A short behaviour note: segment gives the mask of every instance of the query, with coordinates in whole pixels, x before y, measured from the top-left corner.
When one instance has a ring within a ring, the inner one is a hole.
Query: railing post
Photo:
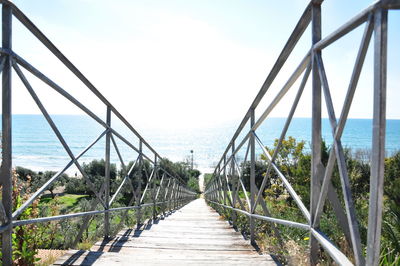
[[[166,208],[169,213],[170,211],[170,201],[171,189],[173,181],[172,179],[173,178],[169,177],[168,186],[167,184],[166,199]],[[172,180],[172,182],[170,181]]]
[[[167,175],[168,181],[166,185],[165,184],[164,193],[164,203],[162,204],[163,208],[163,215],[165,218],[166,214],[166,210],[168,210],[169,203],[169,199],[168,195],[170,190],[171,177],[170,179]]]
[[[373,125],[370,185],[369,212],[368,222],[367,255],[366,265],[372,266],[379,264],[380,246],[380,241],[382,221],[383,188],[384,182],[385,137],[386,125],[386,90],[387,68],[387,10],[383,9],[378,9],[374,15],[374,90]]]
[[[12,220],[12,129],[12,118],[11,99],[12,95],[11,62],[10,56],[3,54],[6,58],[2,74],[2,153],[1,176],[0,182],[2,185],[2,202],[5,212],[7,223],[10,227],[2,233],[2,265],[12,265],[12,228],[11,224]],[[3,49],[10,50],[12,49],[12,8],[6,3],[2,3],[2,45]]]
[[[179,182],[178,181],[177,188],[175,198],[176,202],[175,209],[178,209],[180,206],[180,190],[181,186]]]
[[[215,188],[214,183],[215,183],[213,178],[212,176],[211,182],[212,182],[209,187],[210,187],[210,197],[209,195],[210,200],[214,201],[215,199],[214,186]]]
[[[226,155],[224,155],[223,160],[223,168],[222,173],[223,177],[221,181],[223,190],[223,204],[226,205],[227,205],[228,199],[227,201],[228,195],[228,185],[226,177]],[[223,207],[223,212],[228,216],[229,212],[229,211],[227,208]],[[229,217],[226,217],[228,219],[229,221]]]
[[[322,140],[321,133],[321,85],[318,72],[318,68],[316,60],[316,55],[321,53],[321,51],[312,50],[312,125],[312,142],[311,147],[312,151],[311,174],[310,212],[311,218],[310,225],[312,226],[318,202],[320,191],[321,181],[323,174],[323,166],[321,162],[321,144]],[[312,4],[312,46],[320,40],[321,40],[321,4],[322,0],[314,0]],[[318,242],[310,232],[310,265],[316,265],[318,261],[318,253],[319,247]]]
[[[174,204],[173,199],[175,191],[175,178],[173,178],[171,186],[171,192],[169,198],[169,210],[171,213],[174,208],[173,205]]]
[[[176,179],[174,179],[172,194],[172,207],[171,211],[175,210],[176,205],[175,196],[176,198],[177,183]]]
[[[110,207],[109,205],[110,187],[110,147],[111,135],[111,131],[109,130],[106,135],[105,159],[105,202],[107,211]],[[110,237],[110,216],[109,212],[106,212],[104,216],[104,236],[106,239]],[[111,110],[110,106],[107,106],[106,122],[108,127],[110,128],[111,126]]]
[[[234,153],[235,149],[235,143],[236,142],[232,141],[232,148],[231,169],[232,190],[232,207],[235,208],[236,206],[236,192],[237,194],[236,188],[237,182],[235,174],[235,157]],[[234,210],[232,210],[232,224],[234,228],[237,228],[236,219],[236,211]]]
[[[177,203],[177,208],[180,208],[182,206],[181,195],[182,186],[180,183],[178,187],[177,199],[178,205]]]
[[[141,188],[142,184],[142,177],[143,157],[142,148],[143,143],[141,138],[139,141],[139,163],[138,167],[139,169],[138,176],[137,193],[137,199],[136,204],[138,207],[136,214],[137,214],[137,228],[139,229],[141,225],[141,201],[142,193]]]
[[[176,179],[173,180],[175,181],[174,184],[173,194],[172,203],[172,210],[175,210],[176,208],[176,195],[177,191],[178,183]]]
[[[212,192],[212,199],[213,201],[217,201],[217,192],[216,181],[216,177],[214,176],[213,182],[211,186]]]
[[[250,163],[251,161],[250,170],[250,212],[252,215],[255,211],[255,198],[256,194],[255,175],[255,164],[256,160],[255,151],[255,136],[253,131],[251,132],[250,141]],[[250,216],[250,240],[252,244],[255,244],[255,225],[253,217]],[[254,126],[255,122],[255,110],[251,109],[250,127],[252,128]]]
[[[154,176],[152,182],[152,190],[153,208],[153,219],[154,221],[157,217],[156,206],[156,183],[155,183],[157,179],[157,155],[155,155],[154,162]]]

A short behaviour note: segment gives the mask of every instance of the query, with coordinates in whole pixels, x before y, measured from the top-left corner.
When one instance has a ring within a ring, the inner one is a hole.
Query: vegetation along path
[[[248,242],[226,222],[220,219],[220,216],[205,203],[204,199],[197,199],[163,219],[147,225],[141,230],[125,230],[120,232],[114,240],[106,242],[98,242],[88,251],[70,250],[53,265],[175,265],[276,265],[272,258],[268,255],[259,254]]]

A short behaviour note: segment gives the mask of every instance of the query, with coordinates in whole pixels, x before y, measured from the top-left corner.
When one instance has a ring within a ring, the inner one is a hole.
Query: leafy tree
[[[195,169],[191,169],[187,172],[189,172],[189,176],[191,177],[198,178],[200,176],[201,172],[199,170]]]
[[[265,162],[260,161],[256,161],[255,164],[255,183],[258,188],[261,186],[262,182],[263,179],[267,170],[267,166],[266,166]],[[251,163],[247,161],[243,164],[242,165],[242,180],[245,187],[247,191],[250,191],[250,179]],[[271,187],[271,181],[270,177],[267,181],[266,189],[267,188]]]
[[[75,194],[88,194],[88,189],[84,181],[80,178],[70,178],[66,184],[65,191],[66,193]]]
[[[17,175],[19,176],[17,177],[23,181],[29,181],[33,178],[36,177],[37,174],[38,173],[30,169],[19,166],[16,166],[15,170]]]
[[[204,176],[204,186],[208,186],[207,185],[210,181],[212,179],[213,175],[212,173],[205,173]]]
[[[186,162],[172,162],[169,160],[165,158],[163,158],[160,162],[160,167],[162,168],[172,175],[181,178],[184,182],[188,182],[190,177],[193,177],[198,178],[200,174],[200,171],[196,169],[190,169],[190,168]]]
[[[89,179],[94,185],[96,191],[99,192],[104,182],[105,172],[105,161],[106,160],[103,159],[99,160],[94,160],[89,163],[83,163],[82,167],[84,172],[85,172]],[[114,164],[110,164],[110,177],[111,183],[114,183],[117,175],[116,165]],[[86,185],[86,193],[84,194],[94,195],[94,193],[87,181],[85,179],[81,180],[84,181]]]
[[[144,160],[143,159],[141,167],[138,161],[130,173],[129,178],[130,178],[135,189],[138,187],[138,177],[141,176],[141,185],[142,187],[146,186],[147,183],[153,170],[152,166],[148,160]],[[136,162],[132,161],[126,166],[128,172],[132,167],[132,165]],[[120,173],[121,177],[125,177],[127,173],[124,173],[121,169]],[[140,173],[139,171],[140,168]]]
[[[199,184],[199,183],[198,179],[192,176],[191,176],[188,181],[187,184],[188,187],[197,193],[200,193]]]
[[[31,187],[34,191],[35,191],[42,187],[48,180],[58,173],[54,171],[46,171],[44,172],[40,172],[33,177],[35,178],[32,178]],[[57,180],[47,187],[47,190],[51,193],[51,197],[54,199],[55,196],[54,191],[57,187],[64,186],[68,179],[68,175],[66,174],[62,174],[61,176],[57,178]]]
[[[94,160],[88,163],[83,163],[82,168],[85,173],[93,185],[96,192],[99,192],[104,182],[105,172],[105,163],[104,158],[100,160]],[[84,177],[80,178],[70,178],[66,184],[66,193],[87,194],[93,196],[94,194],[93,190]],[[117,172],[115,164],[110,164],[110,172],[111,192],[115,191],[116,183]]]
[[[54,171],[36,172],[30,169],[18,166],[16,168],[16,173],[18,178],[28,186],[22,186],[21,192],[22,194],[34,192],[43,186],[50,178],[54,176],[57,172]],[[51,194],[51,198],[55,198],[54,191],[57,187],[62,186],[66,183],[68,177],[66,174],[62,174],[57,180],[47,187],[47,189]]]
[[[388,198],[390,204],[392,208],[400,211],[400,152],[398,152],[391,157],[385,159],[385,180],[384,193]]]
[[[91,177],[104,177],[105,175],[105,161],[106,160],[103,159],[99,160],[94,160],[89,163],[83,163],[82,167],[85,173]],[[116,168],[116,164],[110,164],[110,179],[115,179],[117,174]]]

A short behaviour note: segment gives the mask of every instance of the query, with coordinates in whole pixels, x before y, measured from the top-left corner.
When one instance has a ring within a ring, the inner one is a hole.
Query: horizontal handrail
[[[216,202],[217,201],[208,200],[209,203],[212,203],[223,207],[243,214],[249,217],[252,217],[261,220],[263,220],[280,224],[298,228],[305,230],[310,230],[310,226],[308,224],[304,224],[287,220],[275,218],[267,216],[252,214],[247,211],[245,211],[241,209],[236,208]]]

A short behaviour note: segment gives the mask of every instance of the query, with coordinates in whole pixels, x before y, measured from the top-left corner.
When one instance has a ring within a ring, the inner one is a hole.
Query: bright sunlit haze
[[[279,2],[271,1],[131,1],[124,0],[110,1],[81,0],[77,1],[24,1],[13,1],[81,71],[116,108],[137,128],[157,128],[214,127],[222,123],[241,120],[264,81],[308,2],[304,0]],[[89,91],[14,18],[13,41],[13,50],[32,64],[85,104],[104,117],[105,108]],[[362,26],[322,52],[332,92],[336,113],[340,112],[364,27]],[[368,1],[353,3],[345,1],[325,1],[322,6],[322,33],[326,36],[368,5]],[[368,54],[350,116],[356,118],[372,118],[372,44]],[[399,51],[394,49],[399,42],[399,34],[389,29],[388,118],[400,118],[400,109],[394,108],[400,92],[390,89],[400,82]],[[311,44],[311,37],[308,29],[260,106],[257,115],[265,108],[307,52]],[[81,114],[79,110],[32,76],[26,74],[37,92],[42,98],[51,114]],[[14,84],[13,113],[20,114],[40,113],[23,86],[14,73]],[[299,83],[298,81],[271,116],[283,117],[287,114]],[[296,117],[310,117],[311,111],[310,81],[296,113]],[[390,12],[389,25],[399,20],[398,12]]]

